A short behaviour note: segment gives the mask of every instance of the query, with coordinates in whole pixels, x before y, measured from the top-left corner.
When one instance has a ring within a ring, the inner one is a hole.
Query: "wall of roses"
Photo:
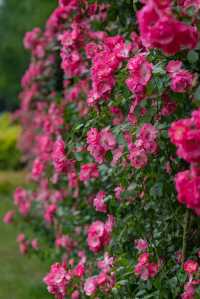
[[[30,169],[30,185],[28,189],[18,187],[14,194],[15,211],[9,211],[4,218],[5,223],[17,223],[22,231],[17,239],[21,253],[34,253],[48,262],[51,267],[44,280],[49,292],[57,299],[102,298],[143,298],[180,298],[185,299],[200,298],[200,273],[199,269],[200,247],[199,229],[200,197],[200,105],[200,46],[199,42],[200,18],[200,0],[172,0],[120,1],[59,0],[58,6],[49,18],[43,30],[36,28],[25,36],[24,45],[31,53],[31,64],[22,79],[21,107],[17,114],[23,127],[20,145]]]

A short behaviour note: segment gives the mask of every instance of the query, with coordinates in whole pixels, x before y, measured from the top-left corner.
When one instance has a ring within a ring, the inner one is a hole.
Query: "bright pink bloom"
[[[183,71],[180,71],[173,76],[171,83],[171,88],[174,92],[181,93],[185,92],[186,91],[190,88],[192,87],[193,80],[193,76],[190,72],[186,70],[181,70]]]
[[[15,216],[15,211],[9,211],[4,215],[3,220],[3,222],[6,224],[11,224],[13,222],[14,214]]]
[[[143,253],[139,256],[138,261],[138,262],[135,267],[134,270],[135,275],[140,277],[141,279],[145,281],[151,278],[155,277],[159,270],[159,264],[153,263],[152,264],[149,260],[150,257],[148,253]]]
[[[183,204],[184,203],[187,207],[188,208],[193,209],[197,215],[200,215],[200,191],[198,185],[199,187],[200,181],[200,175],[196,174],[189,170],[181,172],[180,172],[176,175],[175,179],[176,189],[178,193],[178,201]]]
[[[130,150],[129,158],[130,160],[131,166],[137,169],[144,168],[146,165],[148,161],[148,158],[146,153],[144,149],[141,148],[134,145],[133,145]]]
[[[182,67],[182,61],[173,61],[173,60],[169,62],[166,68],[170,78],[171,78],[171,88],[173,91],[178,93],[182,93],[186,91],[190,88],[191,88],[193,83],[194,77],[189,71],[180,68]]]
[[[100,269],[104,272],[106,273],[110,271],[112,267],[114,262],[114,258],[109,256],[110,255],[106,252],[105,251],[104,257],[105,258],[97,263],[99,269]]]
[[[70,251],[74,248],[74,243],[72,239],[67,235],[62,235],[58,237],[57,237],[55,241],[55,244],[57,248],[62,248],[66,249]]]
[[[64,298],[66,294],[66,288],[69,282],[70,278],[67,272],[66,268],[64,264],[63,264],[56,263],[52,265],[51,268],[50,272],[44,277],[44,283],[47,285],[49,293],[50,293],[56,296],[56,298],[60,299],[64,299]]]
[[[108,128],[103,129],[99,132],[96,128],[92,128],[88,131],[87,136],[87,141],[88,145],[87,149],[96,161],[96,162],[100,164],[103,163],[105,156],[106,152],[110,150],[114,150],[116,146],[116,141],[115,137],[112,133]]]
[[[40,177],[44,169],[44,165],[39,158],[36,158],[33,163],[32,172],[32,177],[34,180],[38,180]]]
[[[15,192],[14,195],[14,202],[16,206],[17,204],[20,214],[23,216],[27,216],[30,210],[31,206],[31,204],[29,196],[26,190],[20,187],[18,187]]]
[[[24,255],[28,252],[29,246],[29,244],[25,237],[26,236],[22,233],[20,233],[17,238],[17,242],[19,243],[19,249],[21,254]]]
[[[92,57],[92,67],[91,71],[92,81],[92,88],[90,92],[87,100],[88,104],[92,106],[96,104],[100,99],[107,99],[111,92],[115,84],[114,74],[119,67],[121,62],[128,57],[131,49],[131,44],[126,44],[122,36],[116,35],[118,36],[106,37],[103,38],[103,44],[100,51],[96,45],[96,48],[94,44],[86,49],[88,57]]]
[[[30,32],[26,32],[24,39],[24,47],[27,49],[34,49],[32,48],[36,47],[37,43],[38,43],[39,37],[41,34],[41,29],[39,28],[35,28]]]
[[[84,288],[85,294],[88,296],[94,295],[97,289],[97,285],[96,276],[94,276],[89,278],[85,281]]]
[[[101,221],[94,221],[90,226],[88,230],[88,235],[87,239],[88,245],[91,251],[95,252],[95,253],[101,250],[102,248],[103,247],[109,244],[111,238],[110,233],[111,233],[111,229],[107,222],[105,224]]]
[[[177,155],[182,158],[191,163],[200,162],[200,128],[199,115],[200,110],[197,110],[192,113],[192,117],[189,119],[182,119],[172,123],[170,128],[169,131],[169,136],[171,140],[171,142],[175,144],[177,147]]]
[[[21,254],[24,255],[27,253],[29,248],[28,247],[28,246],[27,242],[24,242],[19,244],[19,249]]]
[[[75,268],[73,271],[74,276],[79,277],[80,278],[81,276],[82,278],[85,272],[85,267],[83,263],[81,261]]]
[[[139,132],[138,141],[139,142],[141,147],[144,148],[147,153],[152,153],[152,154],[156,152],[157,148],[156,139],[158,134],[157,129],[152,125],[147,123],[143,125]]]
[[[198,12],[200,9],[200,0],[180,0],[179,3],[179,4],[183,10],[186,15],[192,8],[192,10],[194,13],[194,14]]]
[[[38,250],[39,248],[38,240],[37,239],[33,239],[31,242],[31,245],[34,250]]]
[[[50,204],[52,205],[49,205],[45,211],[44,216],[45,221],[50,224],[53,222],[54,217],[57,210],[57,206],[54,204]]]
[[[23,242],[25,241],[25,237],[24,233],[20,233],[17,237],[17,242],[20,242],[18,243]]]
[[[172,76],[181,70],[182,66],[182,61],[178,60],[172,60],[167,64],[166,68],[167,72],[170,76]]]
[[[67,165],[67,160],[65,152],[65,145],[63,140],[59,139],[54,143],[52,155],[53,164],[55,168],[56,172],[60,173],[64,171],[66,171]]]
[[[152,75],[152,71],[153,65],[147,61],[147,60],[144,54],[140,54],[135,57],[130,59],[128,63],[128,68],[130,75],[131,76],[127,79],[126,83],[131,92],[135,93],[142,92],[144,88],[148,83],[150,80]]]
[[[109,214],[107,219],[105,223],[105,229],[110,233],[111,233],[114,226],[115,226],[116,220],[115,222],[115,217],[114,216]]]
[[[192,274],[196,272],[197,272],[199,266],[197,262],[193,260],[187,260],[183,265],[183,267],[184,271],[188,274]]]
[[[80,294],[78,290],[77,290],[73,292],[71,296],[71,299],[80,299]]]
[[[88,164],[83,164],[81,167],[80,176],[80,180],[84,182],[87,181],[89,181],[91,179],[95,179],[99,177],[99,172],[96,164],[94,163],[86,163]]]
[[[181,296],[181,299],[194,299],[195,297],[194,298],[195,294],[195,289],[193,285],[191,284],[193,283],[189,283],[185,284],[184,288],[184,292]]]
[[[135,248],[139,250],[140,251],[145,251],[148,247],[148,242],[146,240],[142,239],[137,239],[139,240],[135,240]]]
[[[87,143],[93,145],[97,145],[99,142],[99,133],[97,129],[95,128],[91,128],[87,133]]]
[[[93,201],[93,204],[96,210],[100,212],[106,213],[107,211],[107,205],[104,201],[105,196],[106,196],[105,192],[101,191],[99,192],[98,192]]]
[[[120,146],[112,151],[113,158],[111,164],[111,166],[116,166],[123,154],[124,150],[124,145],[118,145]]]
[[[100,144],[103,148],[106,151],[113,150],[115,148],[116,144],[116,140],[114,136],[110,130],[106,128],[102,130],[101,129],[100,136],[100,141],[99,139]]]
[[[186,48],[191,49],[195,47],[198,41],[198,33],[197,28],[186,24],[177,20],[170,14],[166,11],[157,9],[152,2],[149,1],[138,13],[137,16],[142,42],[145,47],[150,48],[158,48],[162,50],[165,54],[169,54],[171,55],[175,54],[181,50]]]
[[[115,276],[111,274],[112,275],[108,275],[108,273],[102,272],[101,273],[100,272],[98,276],[97,274],[96,281],[99,288],[100,286],[101,290],[102,290],[106,293],[108,292],[114,287],[115,283]]]
[[[117,200],[120,200],[121,198],[121,194],[124,190],[123,187],[119,186],[118,186],[114,189],[115,193],[115,196]]]

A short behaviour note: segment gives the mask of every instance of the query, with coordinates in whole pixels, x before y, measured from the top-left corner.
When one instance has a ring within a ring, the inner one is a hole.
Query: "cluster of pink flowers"
[[[44,169],[44,165],[42,161],[38,158],[36,158],[33,163],[32,170],[32,178],[35,180],[39,180],[42,174]]]
[[[180,3],[180,5],[182,9],[185,14],[188,14],[191,9],[195,15],[196,14],[199,12],[200,8],[200,1],[198,0],[181,0]]]
[[[65,144],[63,140],[62,139],[58,140],[60,139],[56,140],[53,146],[52,159],[55,170],[57,173],[61,173],[66,171],[67,167],[67,159],[65,151]]]
[[[17,206],[19,211],[22,216],[27,216],[29,213],[31,206],[31,200],[29,195],[25,189],[18,187],[15,192],[14,195],[14,202],[16,206]]]
[[[131,43],[126,45],[124,38],[118,35],[117,36],[109,37],[104,34],[103,37],[103,41],[100,45],[92,43],[88,44],[86,48],[86,51],[88,58],[92,59],[91,77],[92,81],[92,89],[87,100],[88,104],[93,106],[101,100],[107,100],[112,90],[115,85],[115,80],[114,75],[117,70],[122,62],[129,57],[129,54],[132,48]]]
[[[169,130],[169,135],[172,143],[176,145],[177,147],[177,155],[181,158],[185,160],[190,163],[199,163],[200,161],[200,142],[199,144],[200,136],[200,121],[199,123],[200,110],[195,110],[192,114],[192,118],[183,119],[173,122]]]
[[[56,214],[57,209],[57,205],[53,203],[49,205],[46,209],[44,213],[44,219],[47,223],[51,224],[53,222],[55,214]]]
[[[168,64],[166,68],[166,69],[171,80],[171,88],[174,92],[181,93],[186,92],[190,87],[191,89],[194,80],[194,76],[189,71],[182,69],[182,62],[178,60],[174,61],[175,60],[171,60]]]
[[[146,252],[143,253],[139,255],[137,264],[135,266],[134,271],[135,275],[141,277],[139,278],[145,281],[156,276],[159,270],[160,266],[160,264],[158,263],[150,262],[150,254]]]
[[[99,274],[88,278],[85,282],[84,285],[84,290],[86,295],[89,296],[94,296],[98,289],[105,293],[108,293],[112,288],[115,284],[115,276],[113,271],[112,273],[112,268],[114,260],[114,258],[109,256],[107,252],[104,255],[104,259],[98,262],[98,267],[101,271]]]
[[[193,209],[197,215],[200,215],[200,192],[199,188],[200,180],[200,173],[199,168],[195,168],[195,169],[188,170],[180,172],[176,175],[175,179],[176,189],[178,193],[178,200],[181,204],[185,204],[188,208]]]
[[[162,50],[166,54],[172,55],[176,53],[185,48],[190,49],[194,48],[197,44],[198,40],[198,32],[195,26],[188,25],[178,20],[173,16],[172,11],[172,1],[159,1],[149,0],[145,2],[145,6],[138,12],[137,16],[141,37],[143,45],[147,48],[157,48]]]
[[[152,74],[153,65],[147,61],[147,60],[144,53],[142,53],[133,58],[131,58],[128,62],[129,77],[126,81],[126,83],[130,91],[135,94],[143,94],[144,90],[151,78]]]
[[[19,249],[21,254],[23,255],[27,254],[30,249],[36,250],[40,249],[39,248],[38,240],[36,239],[31,240],[31,241],[26,239],[25,235],[22,233],[20,233],[17,238],[17,241],[19,245]]]
[[[89,180],[98,178],[99,176],[99,171],[97,165],[94,163],[86,163],[88,164],[84,164],[81,166],[80,175],[80,181],[85,182]]]
[[[15,211],[13,210],[7,212],[6,213],[3,218],[3,222],[6,224],[11,224],[13,221],[13,219],[15,215]]]
[[[155,154],[157,151],[157,145],[156,140],[158,132],[157,131],[155,127],[150,124],[144,124],[140,130],[137,138],[135,142],[133,144],[131,138],[132,137],[126,136],[125,137],[126,139],[128,144],[129,152],[130,152],[129,157],[131,165],[135,168],[142,168],[147,164],[148,160],[148,154]]]
[[[96,210],[96,211],[104,213],[106,213],[108,208],[106,202],[105,204],[104,200],[106,196],[105,192],[103,191],[99,191],[96,196],[95,196],[93,200],[93,204]]]
[[[147,252],[149,245],[147,241],[143,239],[137,239],[139,240],[135,240],[135,248],[140,252],[137,263],[134,268],[134,272],[136,276],[141,277],[139,278],[145,281],[156,276],[161,266],[160,261],[158,263],[150,262],[151,255]]]
[[[69,251],[70,253],[73,250],[74,246],[75,245],[73,240],[67,235],[60,235],[62,236],[58,236],[55,241],[55,244],[57,248],[63,248]]]
[[[88,145],[87,149],[93,157],[97,163],[98,163],[102,164],[104,160],[106,153],[111,150],[112,152],[115,149],[117,144],[116,139],[112,132],[107,128],[103,129],[99,132],[96,128],[92,128],[88,131],[87,136],[87,141]]]
[[[33,185],[33,192],[17,187],[14,197],[14,202],[22,216],[29,216],[31,220],[37,221],[49,231],[54,243],[56,253],[64,263],[53,263],[50,271],[44,279],[49,291],[57,299],[71,298],[80,299],[82,294],[97,299],[101,291],[107,299],[118,278],[117,267],[121,267],[121,262],[115,254],[116,231],[123,239],[129,227],[129,215],[125,215],[122,211],[139,198],[145,198],[152,180],[147,172],[147,164],[155,160],[160,152],[165,163],[160,168],[171,174],[173,157],[165,161],[166,156],[163,152],[163,137],[167,122],[161,122],[166,117],[174,117],[182,104],[176,101],[177,94],[190,92],[199,79],[189,71],[189,61],[184,60],[185,65],[179,60],[171,60],[163,55],[173,55],[184,49],[195,49],[199,38],[195,23],[200,6],[198,0],[181,0],[179,9],[174,9],[176,4],[170,0],[149,0],[141,1],[143,6],[136,14],[140,35],[132,32],[117,31],[117,26],[107,19],[109,5],[85,0],[59,0],[59,4],[47,21],[44,32],[37,28],[26,34],[24,41],[25,48],[30,50],[32,55],[31,63],[22,80],[21,109],[17,112],[24,130],[20,146],[23,150],[32,170],[29,177]],[[192,118],[182,119],[172,123],[169,134],[171,140],[177,147],[177,156],[192,164],[190,170],[179,172],[175,178],[179,201],[200,215],[200,173],[199,169],[200,157],[200,110],[192,112]],[[134,246],[138,251],[138,258],[134,268],[135,275],[144,281],[155,277],[159,272],[162,262],[160,258],[155,262],[153,250],[145,239],[137,239]],[[195,262],[187,261],[183,267],[189,277],[182,298],[193,298],[197,281],[193,279],[199,268]],[[26,253],[30,248],[39,249],[37,239],[29,241],[22,234],[18,239],[21,253]],[[4,216],[4,222],[11,223],[15,214],[11,210]],[[106,31],[95,31],[96,20],[105,25]],[[195,9],[194,18],[188,18],[187,9],[193,5]],[[117,230],[121,220],[124,227],[123,234]],[[74,255],[79,255],[80,261],[75,265]],[[100,253],[104,254],[103,260],[97,260]],[[132,18],[125,20],[130,28]],[[93,269],[95,260],[98,269]],[[148,208],[144,199],[144,208]],[[115,197],[116,201],[108,199]],[[126,260],[126,249],[124,255]]]
[[[72,259],[68,260],[68,264],[67,266],[66,262],[60,263],[56,263],[52,265],[50,271],[44,278],[44,283],[47,285],[49,293],[53,294],[54,295],[56,299],[65,299],[68,292],[68,287],[69,289],[72,284],[73,288],[73,291],[70,298],[75,299],[79,299],[80,297],[80,293],[77,289],[76,291],[78,281],[82,282],[81,281],[85,273],[85,263],[86,261],[85,256],[83,252],[79,252],[79,255],[81,258],[78,264],[74,266],[74,259]],[[73,278],[74,279],[76,279],[76,287],[73,286]]]
[[[175,179],[176,185],[176,189],[178,193],[178,199],[180,203],[184,203],[187,207],[193,209],[199,216],[200,212],[200,201],[199,184],[200,174],[198,164],[200,161],[200,149],[199,145],[200,127],[199,117],[200,115],[200,110],[197,110],[192,113],[192,117],[187,119],[182,119],[172,123],[169,133],[171,140],[177,147],[177,155],[185,160],[191,164],[190,170],[182,171],[177,174]]]
[[[34,28],[31,32],[27,32],[25,35],[24,40],[24,47],[27,49],[31,50],[33,56],[37,57],[38,58],[43,58],[45,54],[45,48],[47,44],[47,39],[42,36],[42,33],[40,28]]]
[[[101,273],[95,276],[91,277],[87,279],[84,285],[84,289],[85,293],[87,296],[91,296],[95,294],[98,288],[99,289],[103,292],[106,293],[107,293],[110,291],[115,284],[115,276],[112,274],[110,275],[106,273],[102,272]]]
[[[140,251],[145,251],[148,247],[149,246],[147,241],[143,239],[138,239],[136,240],[135,241],[135,247],[138,251],[142,252]]]
[[[55,295],[55,298],[60,299],[64,299],[66,294],[66,288],[68,284],[71,277],[68,274],[65,264],[60,264],[56,263],[51,266],[51,271],[45,276],[44,281],[48,288],[49,293]]]
[[[183,268],[184,270],[187,274],[189,278],[189,280],[184,286],[184,291],[181,296],[182,299],[194,299],[195,297],[195,290],[196,286],[200,284],[200,280],[198,279],[193,279],[193,277],[196,273],[197,274],[199,266],[197,262],[193,260],[188,260],[183,264]]]
[[[113,227],[114,223],[114,219],[113,216],[109,215],[107,220],[105,223],[101,221],[98,220],[92,223],[88,229],[88,235],[87,240],[89,248],[92,252],[96,253],[100,251],[104,246],[108,245],[111,239],[111,234]]]

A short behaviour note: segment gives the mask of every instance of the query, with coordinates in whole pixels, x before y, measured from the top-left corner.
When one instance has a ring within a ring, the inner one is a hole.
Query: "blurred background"
[[[35,27],[39,27],[43,28],[46,20],[53,10],[57,5],[57,0],[0,0],[0,203],[0,232],[1,236],[0,249],[0,299],[40,299],[50,298],[46,291],[41,279],[48,268],[36,257],[20,256],[15,239],[18,232],[17,228],[11,226],[7,226],[1,221],[5,213],[12,208],[12,193],[17,186],[26,184],[26,171],[21,160],[21,154],[17,147],[18,140],[20,136],[21,128],[19,124],[12,121],[12,113],[17,110],[20,104],[18,99],[18,95],[20,91],[20,82],[23,74],[28,66],[30,56],[23,48],[23,38],[26,31],[30,31]]]

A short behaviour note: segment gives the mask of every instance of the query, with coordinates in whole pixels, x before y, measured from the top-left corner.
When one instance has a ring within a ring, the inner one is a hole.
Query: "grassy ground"
[[[43,299],[52,298],[47,292],[45,287],[42,282],[42,278],[47,271],[47,268],[35,257],[20,256],[16,242],[16,238],[17,232],[15,227],[2,223],[2,217],[6,211],[12,208],[11,198],[11,194],[15,184],[22,184],[24,177],[24,173],[6,173],[0,172],[0,234],[1,238],[0,245],[0,299]]]

